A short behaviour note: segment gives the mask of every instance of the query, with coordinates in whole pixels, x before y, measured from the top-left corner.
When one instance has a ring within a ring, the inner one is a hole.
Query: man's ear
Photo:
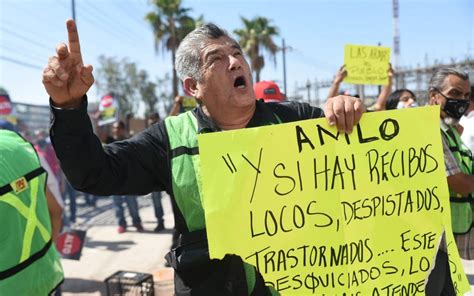
[[[197,83],[195,80],[189,77],[188,77],[184,79],[183,84],[184,92],[189,96],[196,97],[198,92]]]
[[[430,89],[428,93],[428,100],[430,101],[428,101],[430,105],[436,105],[436,96],[437,92],[433,89]]]

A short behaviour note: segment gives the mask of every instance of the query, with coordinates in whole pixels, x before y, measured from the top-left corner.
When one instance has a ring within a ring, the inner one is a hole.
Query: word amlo
[[[379,129],[379,135],[373,135],[368,137],[364,137],[361,125],[357,124],[356,130],[358,142],[361,144],[368,143],[382,139],[386,141],[389,141],[396,137],[399,133],[399,125],[397,121],[390,118],[388,118],[381,122]],[[300,154],[303,149],[303,145],[312,149],[310,150],[315,150],[315,146],[313,143],[315,140],[308,137],[309,133],[305,133],[302,127],[296,124],[295,129],[296,135],[296,139],[298,146],[298,150]],[[338,130],[336,134],[335,134],[316,123],[316,134],[319,141],[319,146],[325,146],[325,140],[329,140],[338,141],[341,134]],[[349,135],[344,134],[344,139],[349,146],[351,143]]]

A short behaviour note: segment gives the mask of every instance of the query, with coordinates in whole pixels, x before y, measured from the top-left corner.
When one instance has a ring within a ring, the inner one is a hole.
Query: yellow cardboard
[[[344,49],[344,61],[348,74],[344,79],[344,83],[359,84],[380,85],[384,85],[388,84],[388,73],[391,49],[387,47],[377,46],[371,46],[347,44]]]
[[[439,125],[439,107],[433,106],[365,114],[357,128],[347,137],[328,125],[325,118],[268,126],[200,135],[199,142],[204,205],[210,254],[211,258],[221,258],[226,254],[238,254],[248,263],[257,267],[268,284],[284,295],[398,295],[399,291],[410,292],[402,295],[424,295],[425,282],[433,264],[443,231],[446,231],[452,277],[458,296],[470,289],[452,236],[448,193]]]

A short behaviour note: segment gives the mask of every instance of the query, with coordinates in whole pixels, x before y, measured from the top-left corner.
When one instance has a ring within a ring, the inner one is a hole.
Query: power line
[[[103,31],[104,31],[117,38],[123,42],[127,39],[125,38],[117,32],[119,31],[111,30],[107,27],[104,26],[103,23],[98,22],[96,18],[95,17],[91,15],[90,11],[86,11],[85,7],[81,5],[82,6],[78,6],[84,13],[82,14],[78,13],[78,26],[82,25],[81,24],[81,18],[82,18],[86,19],[89,23],[93,24],[98,27],[101,27]]]
[[[56,29],[56,31],[59,31],[57,27],[51,25],[51,20],[44,16],[44,14],[39,14],[38,11],[34,11],[30,10],[30,6],[26,5],[21,5],[21,3],[10,1],[9,4],[14,4],[12,5],[17,6],[16,8],[18,12],[24,12],[28,14],[34,18],[32,19],[39,21],[43,24],[45,24]],[[59,2],[63,5],[65,3]]]
[[[149,8],[150,4],[149,6],[150,1],[148,0],[144,0],[140,1],[134,1],[137,3],[141,3],[141,4],[145,6],[143,7]]]
[[[87,11],[89,11],[89,13],[94,14],[96,18],[102,22],[106,22],[113,28],[115,32],[119,32],[130,39],[133,39],[138,42],[140,41],[136,35],[136,33],[130,31],[126,28],[122,27],[122,30],[117,30],[117,25],[122,23],[123,24],[124,23],[118,20],[114,21],[114,17],[110,17],[110,14],[105,13],[104,10],[99,9],[90,2],[86,1],[81,1],[81,6],[84,10],[87,6]],[[99,14],[98,11],[102,11]],[[86,4],[86,6],[82,5]]]
[[[41,70],[44,68],[39,66],[27,63],[11,58],[1,55],[0,54],[0,59],[1,59],[17,64],[22,66],[31,68]]]
[[[60,0],[57,0],[58,3],[60,3],[60,5],[67,9],[69,11],[71,8],[71,6],[67,5],[67,4]]]
[[[1,30],[17,38],[32,44],[42,48],[44,49],[51,50],[51,47],[50,47],[28,38],[15,32],[13,32],[9,30],[4,28],[0,28],[0,30]]]
[[[309,57],[305,55],[302,51],[296,48],[293,48],[293,53],[295,53],[298,60],[303,61],[307,65],[320,69],[322,68],[331,71],[329,72],[336,71],[340,66],[320,60],[316,59],[313,57]]]
[[[145,26],[145,21],[144,16],[143,14],[143,18],[134,18],[127,9],[131,8],[129,7],[134,7],[136,13],[141,14],[142,12],[138,10],[135,6],[131,5],[127,7],[127,8],[123,6],[124,2],[120,2],[120,1],[115,3],[119,3],[121,4],[117,6],[120,7],[123,13],[131,19],[137,24],[148,30],[149,30],[152,28],[146,25]]]
[[[29,59],[36,61],[40,59],[38,56],[33,56],[26,53],[25,54],[25,50],[19,50],[18,48],[14,48],[3,43],[1,43],[0,46],[1,47],[9,51],[8,53],[12,53],[15,54],[20,55]]]
[[[34,32],[30,29],[32,28],[27,28],[16,23],[11,22],[4,19],[3,18],[0,22],[0,23],[4,23],[10,27],[15,28],[16,31],[27,32],[28,32],[34,35],[34,36],[38,36],[42,35],[37,32]],[[48,36],[50,35],[46,35],[46,40],[47,38],[49,42],[47,43],[52,43],[56,41],[52,39]],[[43,35],[42,38],[43,39],[45,39]]]

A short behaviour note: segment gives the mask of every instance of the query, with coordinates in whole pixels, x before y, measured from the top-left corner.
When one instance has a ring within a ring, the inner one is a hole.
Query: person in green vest
[[[61,43],[56,49],[56,55],[51,57],[43,73],[43,83],[50,98],[52,114],[51,139],[66,176],[77,190],[100,195],[121,194],[125,195],[140,194],[164,190],[171,196],[175,217],[176,228],[180,235],[180,245],[167,255],[167,260],[175,270],[175,295],[268,295],[273,292],[266,285],[261,275],[254,267],[244,263],[240,257],[228,254],[222,260],[210,259],[207,245],[204,209],[201,203],[199,152],[197,141],[198,134],[274,124],[326,116],[329,124],[334,125],[342,132],[352,132],[354,125],[358,123],[365,109],[360,99],[347,96],[337,96],[328,100],[324,111],[304,103],[292,102],[278,104],[256,99],[250,67],[238,43],[223,30],[214,24],[206,24],[189,33],[180,44],[176,54],[176,69],[187,95],[196,98],[199,103],[197,107],[178,116],[171,116],[129,139],[103,146],[93,132],[87,112],[87,92],[94,82],[91,65],[83,65],[77,29],[73,20],[67,20],[69,46]]]
[[[439,105],[441,109],[440,116],[440,126],[442,138],[447,180],[449,188],[449,196],[451,211],[451,222],[455,240],[461,257],[470,260],[474,259],[474,233],[472,229],[473,224],[474,180],[473,164],[471,152],[462,141],[459,134],[460,130],[459,121],[469,107],[470,87],[468,74],[461,70],[453,68],[442,68],[433,74],[429,83],[429,105]],[[455,295],[450,278],[449,266],[444,237],[436,259],[436,264],[428,282],[427,293],[435,286],[443,287],[443,295]]]
[[[54,244],[54,239],[57,235],[59,229],[56,224],[53,231],[50,215],[54,221],[60,221],[56,218],[62,211],[46,185],[47,174],[41,166],[40,161],[32,145],[15,132],[0,129],[0,219],[3,223],[0,232],[0,295],[16,295],[20,296],[39,295],[50,295],[63,281],[63,271],[58,253]]]

